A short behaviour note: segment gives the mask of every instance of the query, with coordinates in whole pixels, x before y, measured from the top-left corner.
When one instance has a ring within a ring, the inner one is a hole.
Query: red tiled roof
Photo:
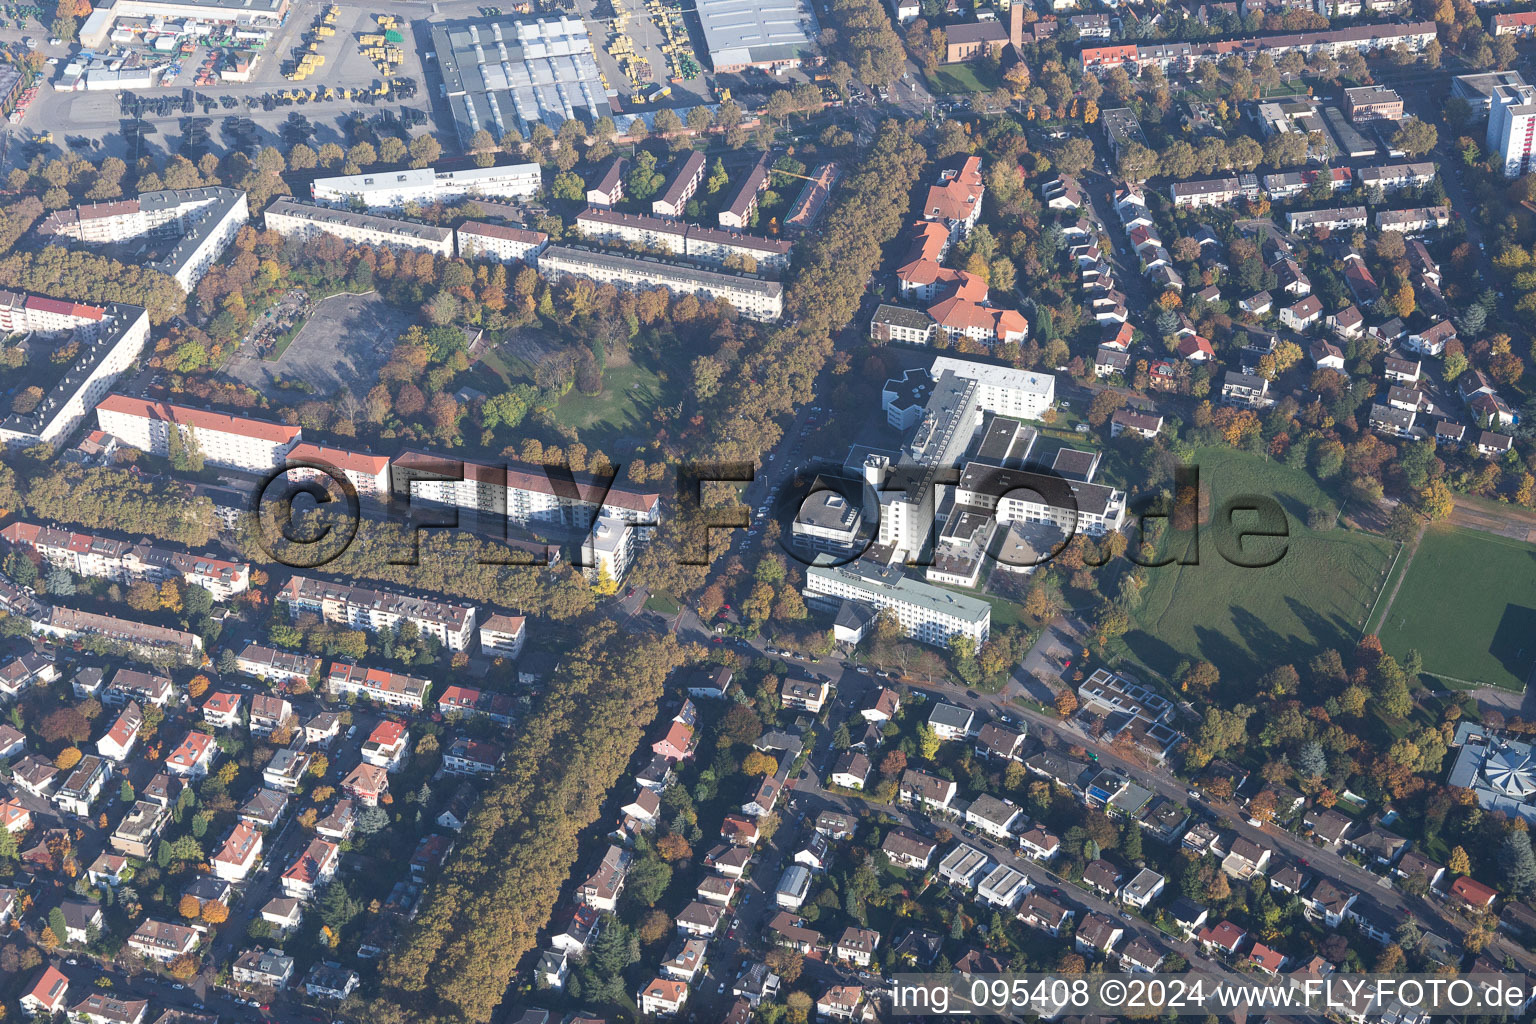
[[[144,400],[115,393],[106,397],[97,407],[108,411],[141,418],[158,420],[280,443],[291,442],[300,435],[300,427],[203,410]]]

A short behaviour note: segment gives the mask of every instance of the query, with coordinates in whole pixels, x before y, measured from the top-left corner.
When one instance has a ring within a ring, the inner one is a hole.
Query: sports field
[[[1454,686],[1489,685],[1521,692],[1536,660],[1536,546],[1497,535],[1441,525],[1426,530],[1380,629],[1383,648],[1399,658],[1410,648],[1420,651],[1424,668]]]
[[[1346,652],[1354,647],[1392,556],[1393,545],[1382,537],[1341,529],[1314,531],[1306,526],[1306,511],[1330,500],[1309,475],[1255,455],[1224,449],[1202,449],[1197,453],[1202,489],[1209,486],[1211,519],[1215,520],[1226,501],[1244,495],[1269,496],[1279,501],[1287,515],[1289,535],[1284,556],[1275,564],[1259,569],[1232,565],[1219,552],[1212,522],[1201,526],[1198,564],[1146,569],[1148,582],[1125,640],[1132,653],[1150,668],[1167,674],[1183,659],[1205,659],[1216,665],[1226,679],[1254,677],[1279,664],[1303,665],[1319,649],[1331,647]],[[1278,541],[1247,541],[1262,551]]]

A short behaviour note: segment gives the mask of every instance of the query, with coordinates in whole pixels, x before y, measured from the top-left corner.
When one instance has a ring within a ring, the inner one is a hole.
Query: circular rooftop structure
[[[1536,762],[1529,753],[1522,753],[1509,748],[1504,748],[1489,754],[1484,763],[1483,771],[1490,787],[1517,800],[1525,800],[1536,794]]]

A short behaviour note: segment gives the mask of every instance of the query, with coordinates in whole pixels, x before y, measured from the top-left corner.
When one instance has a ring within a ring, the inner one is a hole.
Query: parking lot
[[[134,132],[125,131],[136,117],[144,123],[141,153],[160,156],[181,151],[187,132],[198,127],[187,118],[206,119],[207,150],[219,154],[246,145],[292,148],[291,138],[285,146],[282,129],[291,112],[300,111],[313,123],[312,148],[330,142],[348,145],[343,122],[352,116],[411,109],[426,115],[430,101],[419,91],[424,79],[420,55],[408,44],[397,75],[416,86],[416,95],[403,99],[395,92],[381,99],[372,94],[383,76],[359,48],[358,36],[376,30],[372,9],[343,5],[332,37],[321,40],[320,52],[325,58],[323,73],[303,82],[288,81],[282,70],[311,29],[324,5],[304,1],[293,5],[286,21],[257,56],[248,82],[215,81],[198,86],[195,79],[213,51],[200,45],[189,55],[179,57],[180,73],[157,88],[126,93],[107,91],[60,92],[45,83],[27,112],[18,139],[28,141],[44,130],[54,132],[54,139],[41,152],[53,156],[68,146],[92,152],[93,159],[108,154],[134,159]],[[45,82],[55,81],[78,46],[46,46],[34,21],[29,31],[15,27],[0,29],[0,43],[33,38],[40,50],[60,63],[45,67]],[[367,91],[363,99],[299,100],[299,91],[311,96],[316,88],[333,92]],[[23,165],[37,147],[11,145],[5,155],[9,166]],[[237,117],[249,123],[245,136],[231,130]],[[402,15],[427,14],[413,5],[401,4]],[[190,107],[185,101],[189,88],[193,92]],[[416,131],[427,127],[423,115]]]

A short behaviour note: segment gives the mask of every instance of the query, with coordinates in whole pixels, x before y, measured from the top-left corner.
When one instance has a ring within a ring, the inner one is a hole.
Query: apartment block
[[[383,590],[378,590],[295,575],[278,592],[274,600],[296,617],[303,612],[315,612],[324,620],[374,632],[398,629],[404,622],[410,622],[423,634],[433,637],[450,650],[466,650],[475,626],[475,608],[471,605],[462,605]]]
[[[609,284],[628,290],[663,287],[676,294],[693,294],[702,298],[729,303],[741,316],[762,321],[778,320],[783,314],[783,284],[753,275],[713,269],[646,256],[635,256],[580,247],[559,245],[548,247],[538,258],[538,269],[553,278],[572,276]]]
[[[178,430],[182,444],[190,450],[194,445],[208,464],[259,473],[283,467],[288,454],[301,438],[301,427],[263,420],[152,401],[115,393],[108,396],[96,408],[99,429],[151,455],[169,456],[171,431]]]
[[[454,230],[425,224],[332,208],[281,197],[268,207],[264,215],[266,229],[306,242],[326,235],[357,244],[427,252],[446,257],[454,255]]]

